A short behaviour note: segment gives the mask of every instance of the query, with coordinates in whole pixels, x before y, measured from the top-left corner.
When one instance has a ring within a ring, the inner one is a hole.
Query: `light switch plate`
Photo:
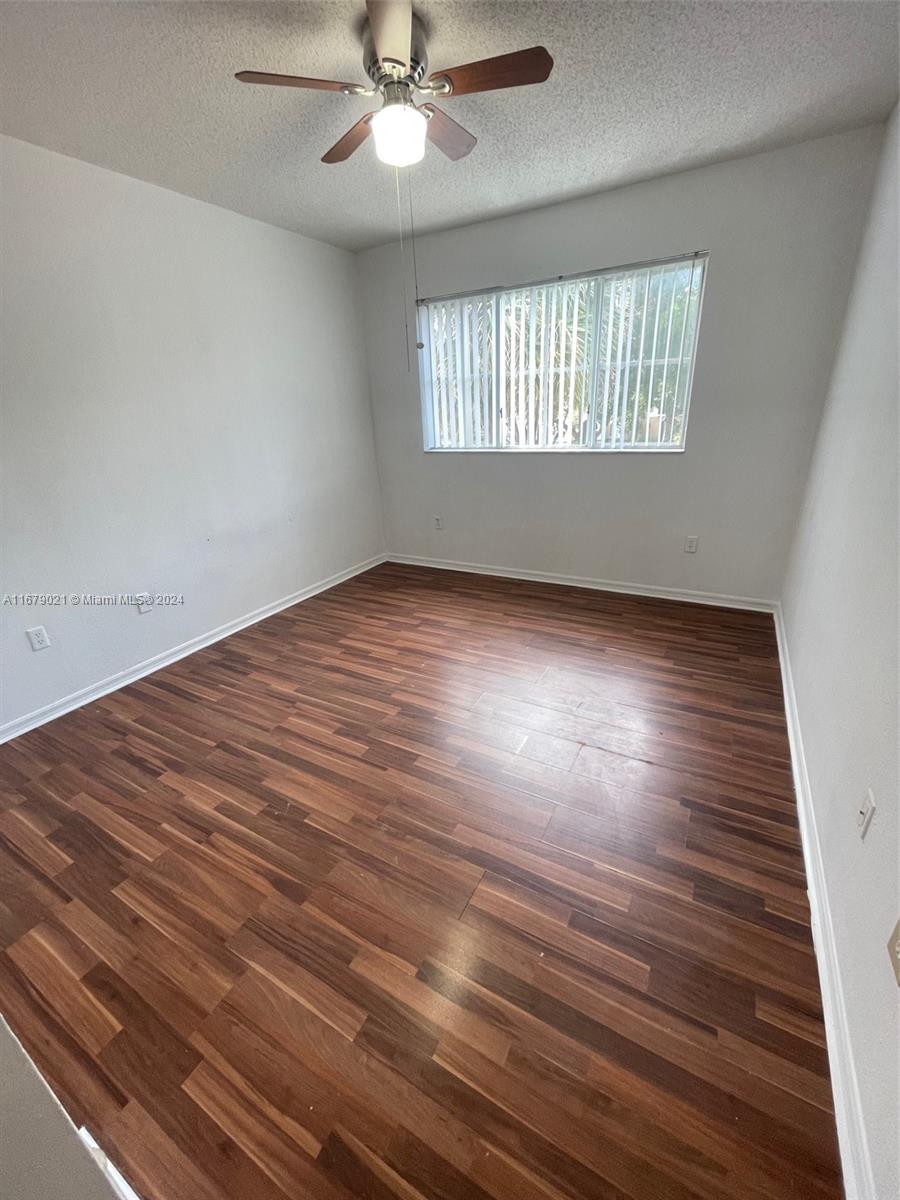
[[[859,832],[861,838],[865,838],[875,812],[876,807],[873,792],[869,788],[864,799],[857,811],[857,824]]]
[[[900,986],[900,920],[899,918],[888,941],[888,949],[893,969],[898,986]]]

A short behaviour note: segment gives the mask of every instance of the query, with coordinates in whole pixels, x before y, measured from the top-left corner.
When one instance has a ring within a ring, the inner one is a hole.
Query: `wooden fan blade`
[[[340,91],[353,88],[357,85],[336,81],[282,74],[251,71],[240,71],[234,77],[241,82],[317,90],[334,91]]]
[[[432,74],[430,82],[446,79],[450,82],[452,90],[450,95],[462,95],[544,82],[549,76],[553,67],[553,60],[546,48],[538,46],[532,48],[479,61]]]
[[[321,162],[330,164],[344,161],[350,157],[369,135],[371,131],[371,119],[374,114],[370,112],[353,125],[323,156]]]
[[[407,71],[410,63],[412,27],[412,0],[366,0],[366,6],[376,52],[382,62],[398,63]]]
[[[427,137],[450,159],[456,161],[466,156],[473,149],[477,142],[476,137],[441,110],[429,103],[421,106],[423,110],[431,113],[426,130]]]

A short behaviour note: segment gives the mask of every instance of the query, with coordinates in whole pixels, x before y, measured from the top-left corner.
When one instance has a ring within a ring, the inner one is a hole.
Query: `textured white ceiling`
[[[430,30],[429,55],[435,69],[543,42],[557,61],[548,84],[445,101],[446,110],[476,134],[480,142],[468,159],[452,164],[431,146],[411,179],[417,231],[445,227],[883,119],[897,99],[897,3],[734,0],[730,3],[575,0],[423,0],[415,6]],[[243,67],[363,81],[359,37],[363,0],[293,3],[6,1],[0,4],[0,128],[5,133],[354,250],[396,237],[397,203],[393,171],[377,162],[371,143],[343,165],[323,166],[319,157],[371,104],[364,98],[238,84],[232,74]]]

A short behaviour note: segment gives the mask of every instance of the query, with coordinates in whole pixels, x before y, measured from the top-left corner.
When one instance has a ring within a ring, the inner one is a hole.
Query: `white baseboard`
[[[755,598],[680,589],[664,588],[632,583],[508,568],[489,565],[389,553],[384,557],[390,562],[539,582],[695,603],[757,611],[774,612],[777,604],[773,601]]]
[[[385,561],[385,555],[377,555],[298,591],[193,638],[135,665],[79,690],[57,701],[0,726],[0,744],[33,729],[175,662],[192,653],[332,587]]]
[[[806,761],[783,612],[780,602],[775,606],[775,621],[797,807],[804,854],[814,942],[821,990],[837,1130],[843,1171],[846,1200],[877,1200],[866,1131],[863,1121],[858,1081],[850,1038],[842,982],[825,875]]]

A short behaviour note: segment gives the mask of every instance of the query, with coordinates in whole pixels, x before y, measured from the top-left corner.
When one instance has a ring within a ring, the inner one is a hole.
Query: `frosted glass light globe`
[[[403,167],[421,161],[424,155],[427,123],[425,115],[410,104],[390,104],[376,113],[371,122],[377,157],[386,164],[398,167]]]

